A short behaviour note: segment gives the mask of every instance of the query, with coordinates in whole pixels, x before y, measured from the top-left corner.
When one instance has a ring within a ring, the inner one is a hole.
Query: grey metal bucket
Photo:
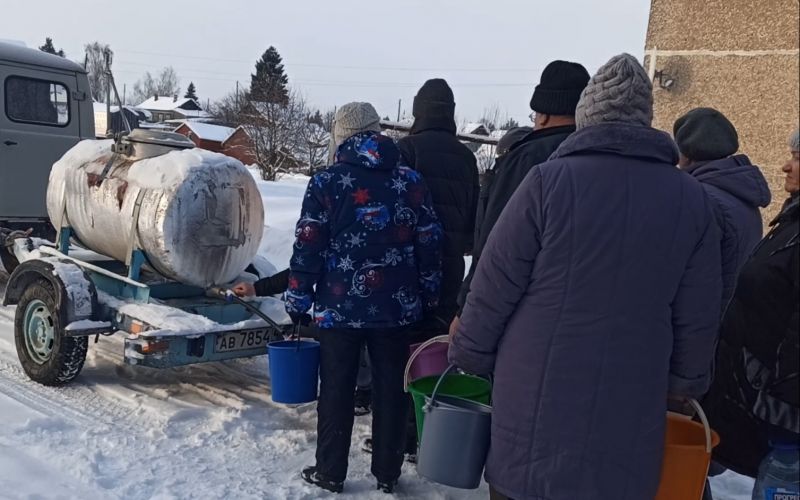
[[[417,469],[419,475],[440,484],[463,489],[476,489],[480,484],[490,442],[491,422],[491,407],[483,404],[456,397],[437,395],[439,384],[453,367],[452,364],[441,376],[425,407],[425,422],[418,456]]]

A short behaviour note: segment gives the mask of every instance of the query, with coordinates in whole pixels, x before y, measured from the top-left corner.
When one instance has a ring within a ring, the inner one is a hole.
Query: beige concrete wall
[[[798,44],[800,13],[798,0],[652,0],[646,48],[645,68],[660,70],[676,80],[674,86],[667,91],[654,83],[655,117],[654,126],[671,132],[674,120],[693,107],[706,106],[718,109],[731,119],[740,134],[740,152],[748,154],[755,163],[761,166],[773,193],[773,203],[763,212],[767,220],[776,213],[786,196],[782,189],[784,174],[779,170],[789,155],[786,141],[800,120],[800,73]],[[650,60],[655,52],[655,64]]]

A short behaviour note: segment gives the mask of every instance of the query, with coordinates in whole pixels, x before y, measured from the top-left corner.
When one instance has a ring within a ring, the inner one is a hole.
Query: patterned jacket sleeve
[[[314,176],[309,182],[302,206],[300,218],[297,222],[287,290],[285,296],[285,307],[288,313],[304,313],[310,309],[314,301],[314,288],[322,274],[329,241],[329,214],[324,201],[325,199],[323,188],[318,176]]]
[[[441,265],[441,251],[443,236],[443,230],[434,209],[430,192],[426,189],[425,198],[420,210],[415,235],[415,254],[418,265],[420,292],[423,303],[423,307],[426,312],[431,311],[438,306],[442,276]]]

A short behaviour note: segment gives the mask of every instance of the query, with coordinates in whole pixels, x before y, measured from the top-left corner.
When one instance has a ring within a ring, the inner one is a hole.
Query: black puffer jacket
[[[534,130],[512,146],[509,152],[498,158],[494,168],[488,172],[481,190],[477,213],[472,262],[469,273],[463,283],[458,299],[458,306],[463,307],[481,253],[491,231],[510,198],[534,165],[545,162],[565,139],[575,131],[575,125]]]
[[[465,272],[464,255],[472,249],[476,209],[479,192],[479,179],[475,156],[455,137],[455,124],[453,118],[417,118],[410,135],[401,139],[398,145],[407,164],[422,173],[431,193],[435,210],[444,229],[445,235],[442,256],[442,268],[443,274],[439,309],[436,314],[444,322],[450,322],[458,307],[457,298]]]
[[[800,202],[796,193],[786,204],[781,213],[773,223],[773,229],[759,244],[741,270],[735,292],[722,322],[716,361],[716,371],[712,386],[703,404],[712,426],[720,435],[721,443],[714,451],[714,460],[738,473],[755,477],[760,462],[769,451],[769,441],[788,442],[800,440],[800,341],[798,337],[800,318]]]

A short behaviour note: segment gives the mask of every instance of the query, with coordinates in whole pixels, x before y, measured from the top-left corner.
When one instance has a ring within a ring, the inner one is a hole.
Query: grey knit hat
[[[673,135],[680,152],[687,158],[694,161],[710,161],[728,157],[736,153],[739,148],[738,134],[733,124],[720,112],[712,108],[694,108],[676,120],[673,129]]]
[[[370,103],[362,102],[352,102],[342,106],[336,111],[333,126],[333,138],[337,147],[342,144],[345,140],[359,132],[368,131],[380,132],[380,118],[374,107]]]
[[[790,137],[789,142],[790,150],[794,152],[795,151],[800,151],[800,127],[794,131],[794,132]]]
[[[613,57],[598,70],[582,93],[576,109],[576,125],[578,129],[596,124],[612,122],[643,126],[651,126],[653,111],[652,85],[644,69],[635,57],[624,53]]]

